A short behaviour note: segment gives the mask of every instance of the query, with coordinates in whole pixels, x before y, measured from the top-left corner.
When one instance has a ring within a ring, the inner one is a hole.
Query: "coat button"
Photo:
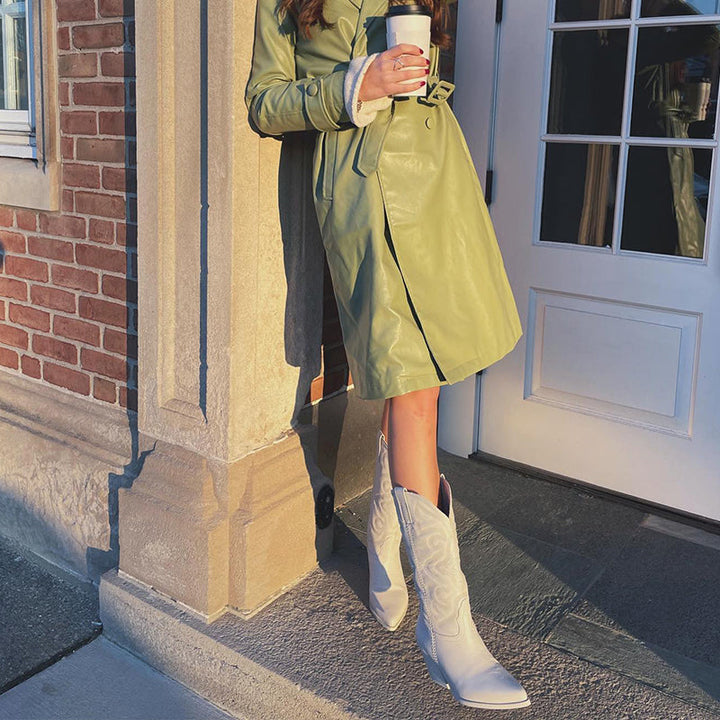
[[[317,84],[313,83],[307,86],[307,90],[306,91],[308,95],[313,96],[317,94],[318,90]]]
[[[434,124],[434,120],[432,116],[427,116],[425,119],[425,124],[428,129],[432,128],[433,124]]]

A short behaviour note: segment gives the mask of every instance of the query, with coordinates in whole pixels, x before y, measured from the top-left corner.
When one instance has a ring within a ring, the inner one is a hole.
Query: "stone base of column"
[[[314,466],[316,427],[303,425],[298,432],[291,430],[276,441],[231,464],[207,458],[180,447],[159,440],[131,487],[119,489],[119,573],[149,586],[210,622],[228,610],[248,618],[312,569],[332,552],[332,491],[330,481]]]

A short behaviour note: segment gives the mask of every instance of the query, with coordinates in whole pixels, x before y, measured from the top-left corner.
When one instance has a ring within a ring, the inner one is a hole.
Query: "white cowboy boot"
[[[406,548],[414,571],[414,582],[420,599],[420,610],[416,628],[416,638],[432,679],[437,683],[448,688],[461,704],[484,709],[513,709],[530,705],[530,701],[523,687],[491,654],[478,632],[471,615],[467,583],[461,568],[450,486],[442,473],[440,479],[440,508],[423,496],[403,487],[394,487],[392,491]]]
[[[367,550],[369,570],[369,607],[381,625],[391,631],[396,629],[404,617],[408,606],[408,591],[400,558],[400,546],[402,535],[391,491],[392,487],[390,478],[388,448],[384,435],[380,429],[377,436],[377,458],[367,526]]]

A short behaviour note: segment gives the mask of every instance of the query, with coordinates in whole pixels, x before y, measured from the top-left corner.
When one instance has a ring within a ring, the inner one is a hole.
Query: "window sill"
[[[36,146],[28,144],[24,145],[5,143],[0,143],[0,158],[5,157],[29,158],[34,159],[37,157],[37,150]]]
[[[22,157],[0,157],[0,205],[8,205],[48,211],[56,211],[60,209],[60,162],[49,161],[44,165],[32,158]]]

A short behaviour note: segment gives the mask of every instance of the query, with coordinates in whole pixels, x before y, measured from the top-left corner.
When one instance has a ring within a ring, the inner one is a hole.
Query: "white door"
[[[500,33],[494,156],[494,197],[490,208],[524,328],[523,338],[509,355],[482,373],[478,423],[479,450],[704,517],[720,520],[720,198],[717,115],[720,56],[720,6],[713,0],[506,0]]]

